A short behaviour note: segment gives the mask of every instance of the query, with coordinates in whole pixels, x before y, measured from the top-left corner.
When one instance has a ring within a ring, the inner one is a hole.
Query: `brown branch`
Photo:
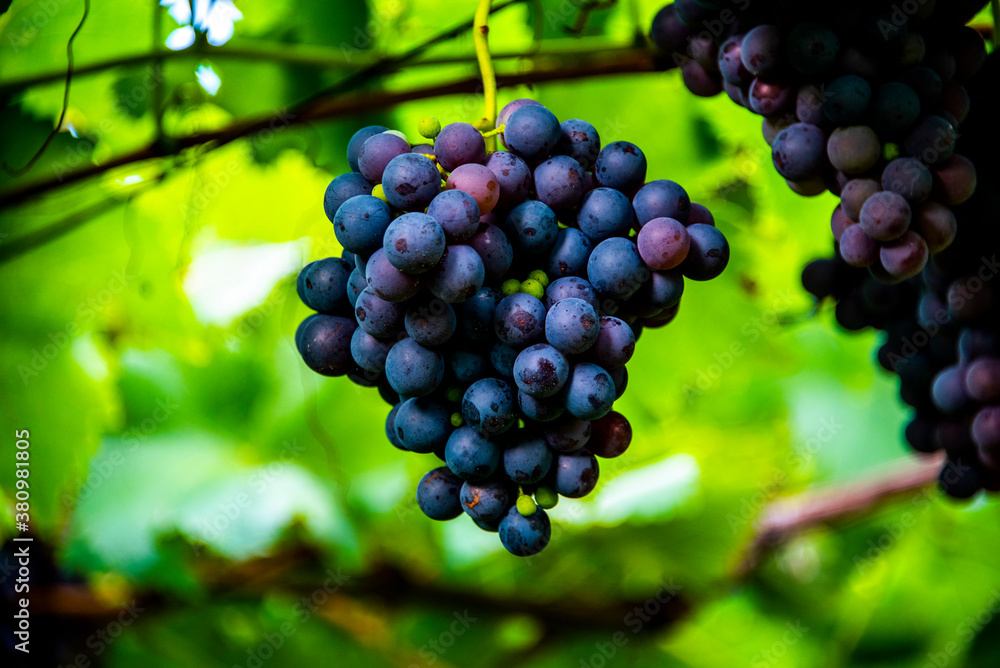
[[[397,91],[360,92],[345,96],[336,94],[318,99],[276,114],[268,114],[238,121],[221,130],[172,139],[169,149],[162,143],[154,143],[97,165],[89,165],[58,177],[33,183],[0,193],[0,208],[10,207],[42,194],[139,161],[169,156],[196,146],[205,146],[206,150],[218,148],[235,140],[266,130],[272,130],[311,122],[328,120],[387,108],[411,101],[451,95],[475,93],[481,89],[481,82],[477,76],[446,83]],[[612,49],[610,54],[594,53],[588,56],[574,56],[572,64],[553,57],[552,62],[540,62],[540,66],[531,72],[497,75],[498,86],[506,87],[623,74],[651,72],[661,68],[654,54],[643,48]]]

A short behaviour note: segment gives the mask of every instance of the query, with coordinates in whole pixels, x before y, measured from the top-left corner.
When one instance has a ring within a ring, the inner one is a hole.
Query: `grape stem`
[[[502,124],[494,129],[487,132],[482,133],[483,137],[487,139],[498,135],[503,133],[505,129],[505,124]]]
[[[484,107],[483,126],[491,127],[496,124],[497,110],[497,86],[495,70],[490,53],[488,36],[489,32],[488,21],[491,9],[491,0],[479,0],[479,4],[474,17],[473,34],[473,40],[482,79],[484,99]],[[495,150],[496,142],[492,135],[488,135],[486,140],[488,153]]]

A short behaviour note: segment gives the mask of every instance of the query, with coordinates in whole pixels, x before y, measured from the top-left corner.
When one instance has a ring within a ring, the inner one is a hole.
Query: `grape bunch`
[[[848,265],[837,250],[832,258],[813,261],[803,271],[803,286],[819,300],[834,299],[838,324],[852,331],[870,326],[885,331],[885,341],[878,351],[879,364],[900,376],[900,396],[915,412],[906,429],[906,439],[918,453],[944,451],[947,457],[939,479],[942,490],[954,498],[968,499],[981,489],[1000,492],[1000,317],[996,308],[996,278],[1000,272],[996,251],[1000,250],[1000,193],[986,188],[977,190],[968,201],[954,208],[959,230],[953,244],[932,259],[920,276],[892,285],[881,284],[866,272]],[[978,166],[983,182],[994,183],[1000,176],[993,157],[1000,148],[1000,140],[994,128],[996,110],[1000,108],[1000,62],[994,53],[968,87],[973,106],[958,145]]]
[[[450,520],[464,513],[483,530],[497,532],[505,549],[518,556],[534,555],[546,546],[552,533],[547,512],[561,497],[580,498],[592,492],[599,478],[599,458],[619,457],[631,443],[631,425],[613,406],[628,386],[627,366],[643,329],[666,326],[677,314],[686,279],[705,281],[720,275],[729,261],[729,245],[707,208],[696,203],[673,180],[647,180],[647,159],[639,147],[624,140],[602,146],[597,130],[583,119],[559,121],[549,109],[532,100],[518,99],[502,108],[495,130],[484,133],[471,124],[422,119],[418,131],[433,142],[412,146],[401,133],[378,126],[364,127],[351,138],[347,151],[352,172],[335,177],[325,192],[324,207],[344,254],[307,264],[298,276],[298,296],[315,312],[300,324],[294,339],[304,362],[314,371],[376,388],[391,407],[386,423],[386,438],[399,450],[435,455],[445,463],[426,474],[417,487],[418,506],[433,520]],[[497,135],[506,150],[487,151],[487,138]]]
[[[771,148],[773,166],[793,191],[807,197],[830,191],[841,199],[831,218],[841,262],[866,269],[881,282],[897,283],[920,274],[931,256],[946,249],[954,240],[958,225],[953,209],[972,197],[978,178],[973,162],[955,151],[959,128],[970,113],[971,101],[967,86],[987,57],[981,35],[964,24],[986,3],[981,0],[893,3],[878,0],[804,3],[709,0],[679,0],[663,8],[654,18],[650,38],[671,59],[664,64],[679,66],[686,87],[697,96],[712,96],[725,91],[732,101],[763,117],[763,136]]]

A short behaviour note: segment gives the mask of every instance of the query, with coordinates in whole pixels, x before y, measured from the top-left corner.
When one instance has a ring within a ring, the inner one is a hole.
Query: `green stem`
[[[478,62],[482,78],[484,94],[484,114],[481,125],[485,128],[491,128],[496,124],[497,110],[497,87],[495,70],[489,49],[488,36],[489,32],[488,21],[491,9],[491,0],[479,0],[479,4],[474,18],[473,39]],[[495,150],[496,142],[494,136],[489,136],[486,140],[488,153]]]

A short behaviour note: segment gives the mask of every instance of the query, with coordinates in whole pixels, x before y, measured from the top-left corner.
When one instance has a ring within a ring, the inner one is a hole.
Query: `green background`
[[[320,204],[326,183],[346,169],[346,141],[359,126],[382,123],[416,137],[416,121],[430,113],[445,123],[478,119],[482,100],[470,95],[426,99],[333,120],[284,124],[284,109],[374,59],[403,51],[472,15],[475,3],[444,0],[245,0],[229,43],[163,59],[158,79],[149,59],[74,77],[63,130],[26,176],[0,175],[0,194],[151,145],[173,154],[179,137],[219,129],[260,114],[277,114],[276,128],[214,149],[184,149],[175,159],[139,161],[0,209],[0,418],[4,539],[13,534],[13,432],[31,432],[31,524],[79,589],[111,611],[65,612],[80,639],[118,628],[114,638],[79,650],[90,660],[114,666],[237,665],[495,666],[890,667],[1000,665],[1000,508],[986,497],[958,506],[928,488],[829,527],[803,529],[744,569],[756,522],[772,500],[912,467],[901,433],[908,414],[894,382],[875,362],[876,333],[844,334],[799,286],[801,266],[831,251],[829,220],[835,197],[796,197],[773,171],[758,119],[722,96],[706,100],[687,94],[676,71],[555,82],[500,90],[501,102],[533,96],[562,118],[587,118],[608,141],[634,140],[649,157],[649,177],[674,179],[713,211],[732,248],[732,264],[716,282],[688,285],[680,315],[668,328],[644,333],[630,367],[630,388],[615,408],[630,418],[636,435],[625,457],[604,463],[597,493],[553,509],[553,542],[539,557],[517,560],[465,519],[437,525],[416,509],[413,486],[437,459],[402,455],[384,440],[385,405],[374,391],[314,375],[299,361],[291,338],[308,311],[295,297],[295,274],[305,262],[341,252]],[[0,20],[0,157],[15,168],[26,163],[56,122],[62,105],[62,76],[26,87],[17,83],[66,68],[66,43],[84,11],[81,0],[13,1]],[[154,2],[96,1],[73,47],[77,66],[149,53],[180,25]],[[662,2],[626,0],[592,14],[579,41],[565,31],[580,12],[576,1],[543,0],[543,50],[587,53],[603,47],[630,48]],[[430,86],[475,75],[470,34],[465,34],[423,55],[466,62],[416,66],[365,81],[369,94]],[[495,52],[530,51],[538,14],[526,2],[501,11],[490,21]],[[117,606],[136,598],[144,609],[123,629],[111,625]],[[62,223],[62,235],[24,252],[20,240]],[[194,77],[197,65],[212,66],[222,84],[213,96]],[[535,59],[498,59],[499,72],[532,72]]]

